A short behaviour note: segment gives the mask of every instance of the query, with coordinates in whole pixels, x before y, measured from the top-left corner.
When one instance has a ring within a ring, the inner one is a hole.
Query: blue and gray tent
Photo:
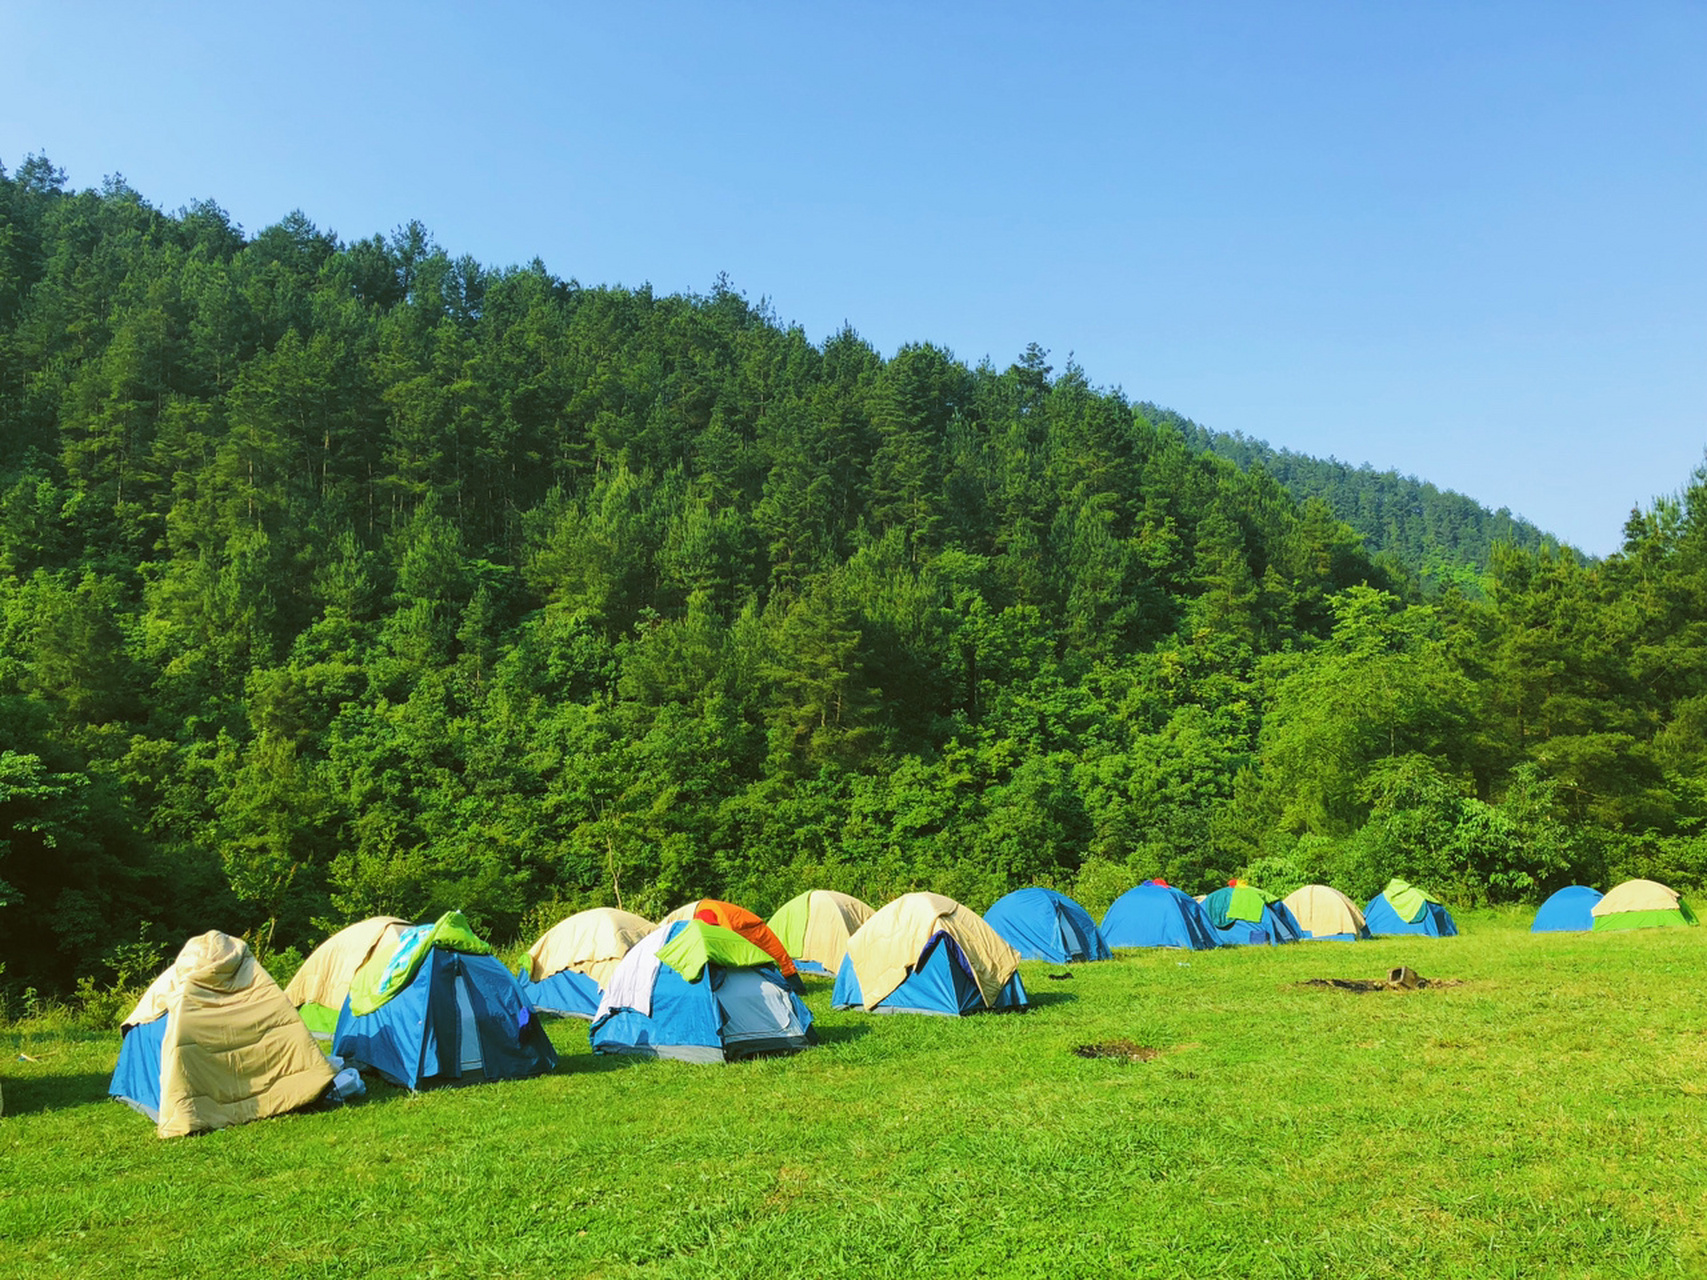
[[[591,1046],[596,1053],[636,1055],[702,1063],[715,1063],[798,1051],[816,1043],[811,1014],[767,952],[735,931],[699,920],[666,923],[634,945],[615,968],[590,1028]]]

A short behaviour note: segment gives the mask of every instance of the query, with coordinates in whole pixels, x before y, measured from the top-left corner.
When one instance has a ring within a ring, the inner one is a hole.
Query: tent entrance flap
[[[460,964],[455,966],[454,986],[457,1012],[457,1044],[458,1076],[465,1076],[478,1072],[484,1075],[484,1062],[477,1020],[472,1000],[471,985]]]
[[[733,1053],[761,1051],[780,1048],[797,1048],[807,1035],[807,1028],[798,1017],[793,996],[785,987],[768,979],[762,971],[755,969],[726,969],[721,972],[713,987],[721,1022],[720,1033],[727,1052]]]

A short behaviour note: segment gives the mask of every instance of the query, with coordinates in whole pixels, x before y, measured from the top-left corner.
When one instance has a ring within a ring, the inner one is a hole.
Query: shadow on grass
[[[1075,992],[1054,990],[1042,991],[1027,989],[1028,1004],[1031,1008],[1040,1009],[1075,1002],[1080,998]]]
[[[557,1067],[549,1075],[604,1074],[645,1064],[658,1060],[650,1056],[639,1054],[582,1053],[572,1055],[560,1055]]]
[[[849,1043],[869,1034],[871,1029],[869,1025],[863,1022],[852,1022],[835,1025],[826,1025],[821,1022],[814,1022],[813,1029],[820,1043],[827,1046]]]
[[[108,1088],[111,1077],[106,1074],[81,1073],[68,1075],[29,1077],[0,1076],[0,1090],[3,1094],[4,1118],[108,1102]]]

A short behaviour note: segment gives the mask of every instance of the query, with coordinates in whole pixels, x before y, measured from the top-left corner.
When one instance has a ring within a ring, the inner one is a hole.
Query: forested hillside
[[[1322,878],[1362,895],[1399,873],[1458,900],[1507,900],[1641,872],[1688,888],[1702,883],[1707,710],[1707,479],[1630,522],[1624,552],[1594,565],[1550,549],[1493,549],[1487,599],[1414,595],[1408,575],[1383,572],[1329,506],[1193,447],[1179,430],[1032,348],[1008,367],[968,366],[930,344],[881,355],[850,329],[818,342],[724,286],[690,297],[575,283],[533,266],[496,269],[440,251],[422,228],[344,242],[298,213],[249,237],[209,203],[166,215],[121,182],[77,193],[34,157],[0,179],[0,983],[14,995],[138,972],[191,929],[248,930],[265,945],[307,944],[328,924],[381,910],[419,918],[456,905],[501,937],[553,910],[610,901],[649,913],[710,892],[768,911],[805,886],[838,887],[877,901],[929,886],[982,907],[1011,886],[1050,882],[1097,904],[1149,874],[1201,890],[1239,871],[1274,889]]]
[[[1368,462],[1355,467],[1335,459],[1322,460],[1233,433],[1212,431],[1157,406],[1145,404],[1139,408],[1154,422],[1175,426],[1190,444],[1228,459],[1248,470],[1258,467],[1276,479],[1296,500],[1321,499],[1362,538],[1369,552],[1391,556],[1393,564],[1405,566],[1431,592],[1449,583],[1480,597],[1483,579],[1491,564],[1495,547],[1501,545],[1535,551],[1556,547],[1558,541],[1505,508],[1492,512],[1469,497],[1392,470],[1376,471]]]

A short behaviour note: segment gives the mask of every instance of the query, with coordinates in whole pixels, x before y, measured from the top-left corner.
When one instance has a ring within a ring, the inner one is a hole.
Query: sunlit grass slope
[[[553,1028],[565,1061],[550,1078],[410,1096],[379,1086],[358,1106],[162,1143],[145,1120],[103,1096],[118,1037],[20,1029],[0,1033],[6,1116],[0,1123],[0,1274],[39,1276],[1125,1276],[1653,1276],[1698,1274],[1707,1262],[1707,929],[1532,937],[1524,920],[1469,917],[1465,936],[1198,954],[1136,953],[1050,981],[1048,965],[1026,966],[1032,1013],[956,1020],[833,1013],[824,982],[809,995],[825,1045],[797,1058],[715,1068],[594,1058],[579,1022]],[[1463,985],[1412,992],[1358,994],[1295,985],[1310,977],[1377,978],[1397,963]],[[1078,1058],[1074,1047],[1121,1038],[1162,1051],[1147,1063]]]

